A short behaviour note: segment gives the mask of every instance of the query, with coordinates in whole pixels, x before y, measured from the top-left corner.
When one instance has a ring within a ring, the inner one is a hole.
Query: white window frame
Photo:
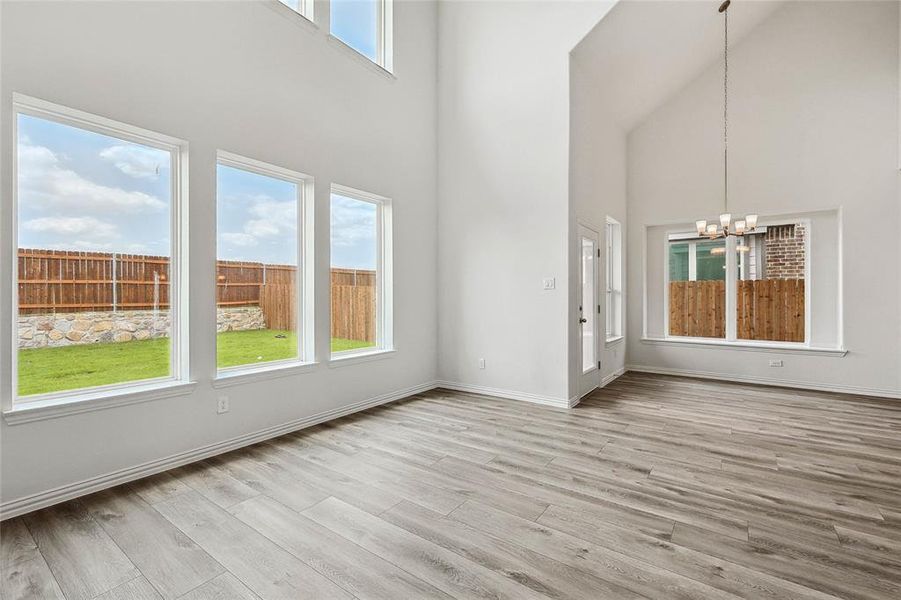
[[[623,316],[624,309],[623,286],[623,258],[622,225],[615,219],[607,215],[605,226],[605,337],[607,345],[616,342],[624,337]]]
[[[190,393],[195,384],[190,381],[188,337],[188,241],[187,237],[188,209],[188,142],[79,110],[14,92],[12,107],[12,151],[11,228],[8,247],[12,261],[12,288],[10,356],[11,388],[4,395],[3,409],[6,420],[11,424],[133,403],[161,397],[168,397]],[[170,264],[170,376],[26,396],[19,399],[18,392],[18,257],[18,117],[20,113],[169,152],[171,157],[170,220],[171,249]]]
[[[393,259],[392,202],[389,198],[347,186],[332,183],[329,198],[329,207],[331,211],[331,194],[374,204],[376,209],[376,346],[330,353],[330,362],[334,363],[359,358],[366,358],[395,352],[393,326]],[[331,225],[329,231],[329,247],[331,247]],[[331,273],[331,258],[329,258],[329,273]]]
[[[295,9],[281,0],[267,0],[273,8],[280,11],[287,10],[291,13],[299,15],[311,24],[315,24],[315,0],[299,0],[298,5],[298,9]]]
[[[740,267],[737,255],[737,241],[735,236],[730,236],[725,240],[726,292],[725,304],[726,330],[724,338],[709,338],[693,336],[676,336],[670,334],[669,319],[669,288],[670,258],[669,247],[672,242],[689,242],[689,280],[695,281],[696,257],[696,243],[709,240],[685,229],[668,230],[664,234],[663,246],[664,266],[663,306],[664,336],[662,341],[678,343],[680,342],[722,346],[733,346],[743,348],[765,348],[811,350],[811,323],[812,257],[811,253],[812,219],[803,217],[765,218],[760,217],[759,228],[765,231],[766,227],[785,224],[786,220],[804,225],[806,231],[804,244],[805,256],[804,274],[805,282],[805,342],[788,342],[768,340],[750,340],[737,338],[737,291],[740,274]],[[645,337],[645,341],[657,341]]]
[[[376,60],[371,59],[354,48],[331,32],[331,5],[329,11],[327,26],[329,31],[329,39],[350,50],[355,55],[389,73],[393,75],[393,0],[370,0],[377,4],[376,27]]]
[[[296,184],[297,189],[296,230],[297,267],[299,271],[296,280],[297,291],[295,301],[297,331],[297,357],[223,368],[217,368],[216,385],[221,386],[253,379],[258,375],[269,374],[276,375],[293,373],[316,364],[315,357],[314,248],[313,222],[314,178],[309,175],[222,150],[217,152],[216,167],[220,165]],[[218,212],[218,186],[216,192],[216,207]],[[218,361],[218,345],[214,344],[217,356]],[[218,248],[218,218],[216,239]],[[217,251],[216,261],[220,260]]]

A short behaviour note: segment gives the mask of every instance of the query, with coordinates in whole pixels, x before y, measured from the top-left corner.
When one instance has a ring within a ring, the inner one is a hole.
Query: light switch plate
[[[551,290],[555,289],[555,278],[544,278],[543,281],[543,289],[546,290]]]
[[[772,367],[783,367],[783,361],[781,360],[770,360],[769,362],[769,366]]]

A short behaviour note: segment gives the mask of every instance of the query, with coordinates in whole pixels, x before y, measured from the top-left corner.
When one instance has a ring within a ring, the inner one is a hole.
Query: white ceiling
[[[712,65],[722,61],[723,43],[723,17],[717,10],[721,0],[621,0],[586,36],[573,50],[572,57],[594,80],[600,91],[604,109],[626,131],[631,130],[655,109]],[[729,10],[729,37],[730,48],[786,2],[773,0],[733,0]]]

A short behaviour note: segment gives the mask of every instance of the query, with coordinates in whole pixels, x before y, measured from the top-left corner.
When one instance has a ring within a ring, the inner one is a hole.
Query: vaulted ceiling
[[[723,44],[723,17],[717,10],[721,0],[688,1],[684,0],[646,1],[636,0],[620,0],[580,42],[572,51],[572,58],[595,81],[605,112],[626,131],[631,130],[655,109],[712,65],[722,60]],[[739,43],[742,38],[786,3],[773,0],[733,0],[729,10],[729,27],[730,45]]]

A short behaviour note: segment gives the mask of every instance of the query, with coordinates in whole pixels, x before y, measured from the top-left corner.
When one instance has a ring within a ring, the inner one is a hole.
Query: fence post
[[[158,318],[159,304],[159,272],[154,270],[154,283],[153,302],[153,306],[154,318]]]
[[[111,261],[112,265],[112,279],[111,283],[112,287],[112,311],[115,313],[117,310],[117,272],[116,253],[112,253],[112,257]]]

